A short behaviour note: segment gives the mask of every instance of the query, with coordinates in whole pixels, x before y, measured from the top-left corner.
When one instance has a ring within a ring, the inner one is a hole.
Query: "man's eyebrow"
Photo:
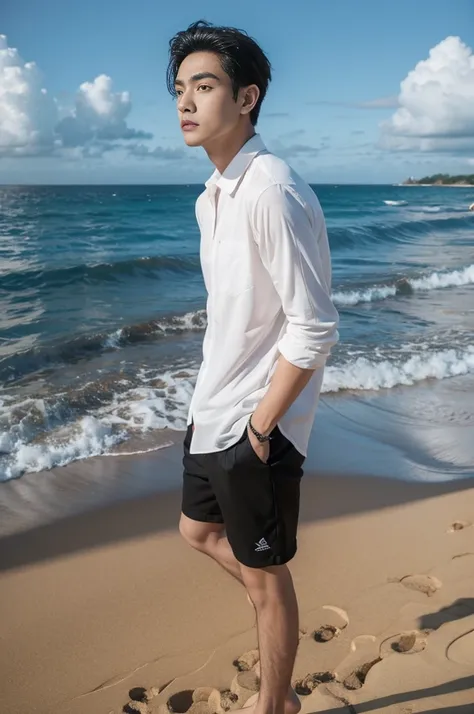
[[[212,79],[220,81],[220,78],[214,74],[210,72],[201,72],[195,74],[191,76],[190,81],[195,82],[204,79]],[[176,78],[175,83],[176,86],[184,86],[184,81]]]

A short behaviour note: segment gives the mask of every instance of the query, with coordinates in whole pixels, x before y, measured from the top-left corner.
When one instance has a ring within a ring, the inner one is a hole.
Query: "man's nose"
[[[191,99],[189,93],[183,92],[178,99],[178,110],[181,112],[191,112],[195,111],[194,104]]]

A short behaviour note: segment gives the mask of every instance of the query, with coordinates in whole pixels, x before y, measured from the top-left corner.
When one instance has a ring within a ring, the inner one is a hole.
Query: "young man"
[[[257,714],[296,714],[301,706],[290,684],[298,642],[298,607],[287,562],[295,555],[300,481],[327,358],[337,339],[338,314],[331,301],[331,266],[325,222],[318,200],[309,186],[284,162],[270,153],[254,130],[271,75],[271,65],[260,47],[244,32],[197,22],[171,39],[167,80],[170,92],[176,96],[178,114],[186,145],[203,147],[216,169],[196,203],[196,214],[201,234],[201,262],[208,295],[207,306],[208,324],[203,345],[203,360],[191,403],[184,447],[184,479],[180,531],[188,543],[211,557],[244,585],[256,610],[261,670],[260,694],[253,705]]]

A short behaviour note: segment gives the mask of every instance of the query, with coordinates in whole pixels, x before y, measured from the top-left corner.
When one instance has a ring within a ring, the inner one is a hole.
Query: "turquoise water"
[[[201,186],[100,186],[96,187],[0,187],[0,480],[112,449],[119,443],[134,451],[150,447],[165,427],[182,429],[199,362],[205,321],[205,293],[199,265],[199,238],[194,215],[194,203]],[[474,214],[467,209],[474,200],[474,189],[389,186],[320,186],[314,186],[326,215],[332,253],[334,298],[341,315],[341,340],[326,371],[323,393],[339,395],[389,390],[474,372]]]

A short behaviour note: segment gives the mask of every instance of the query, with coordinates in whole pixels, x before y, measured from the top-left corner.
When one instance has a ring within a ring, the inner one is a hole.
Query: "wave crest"
[[[427,379],[444,379],[448,377],[463,375],[474,371],[474,346],[469,346],[465,349],[451,349],[413,355],[404,361],[400,360],[371,360],[365,357],[360,357],[353,361],[339,366],[328,366],[325,371],[322,391],[326,393],[337,392],[345,390],[373,390],[388,389],[398,386],[404,385],[408,386]]]
[[[182,333],[189,331],[201,331],[205,329],[207,324],[206,310],[198,310],[181,315],[165,316],[159,319],[125,326],[109,333],[98,333],[81,335],[76,338],[45,347],[34,347],[23,352],[7,357],[0,361],[0,378],[8,382],[14,381],[20,377],[37,371],[47,366],[70,364],[85,356],[89,358],[109,350],[118,349],[130,345],[165,338],[170,335]]]
[[[162,255],[160,256],[146,256],[113,262],[104,262],[92,264],[81,264],[67,267],[46,269],[31,268],[20,271],[8,273],[0,276],[0,287],[6,290],[23,290],[27,287],[50,288],[59,288],[66,285],[98,283],[123,279],[135,275],[151,274],[155,280],[157,275],[165,272],[179,273],[198,272],[200,268],[199,255]]]
[[[356,290],[334,292],[332,297],[335,304],[342,307],[354,306],[361,303],[373,302],[400,295],[406,295],[416,291],[426,291],[474,284],[474,264],[465,268],[448,272],[434,272],[426,276],[418,278],[400,278],[393,284],[367,287]]]

